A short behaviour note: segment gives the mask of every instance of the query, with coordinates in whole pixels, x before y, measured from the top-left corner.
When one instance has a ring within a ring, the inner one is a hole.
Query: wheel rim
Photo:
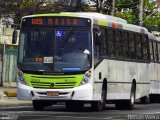
[[[133,108],[135,101],[135,92],[134,85],[131,92],[131,99],[130,100],[132,108]]]

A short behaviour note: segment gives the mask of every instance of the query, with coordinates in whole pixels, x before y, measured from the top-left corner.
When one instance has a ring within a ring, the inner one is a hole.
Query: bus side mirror
[[[13,31],[12,40],[12,44],[16,44],[17,43],[18,31],[16,29]]]

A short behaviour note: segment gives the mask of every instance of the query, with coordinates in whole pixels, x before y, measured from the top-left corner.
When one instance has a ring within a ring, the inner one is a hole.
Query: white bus
[[[18,74],[17,95],[18,99],[25,100],[31,99],[33,102],[33,108],[36,110],[41,110],[45,107],[60,102],[65,102],[67,109],[74,109],[83,108],[84,103],[91,103],[91,108],[97,111],[101,111],[105,106],[106,101],[115,103],[117,109],[133,109],[134,107],[135,99],[142,98],[149,95],[150,91],[150,71],[149,67],[150,61],[148,32],[145,28],[129,24],[123,19],[98,13],[67,13],[50,14],[43,14],[27,16],[23,17],[21,22],[18,55]],[[16,32],[13,33],[13,42],[15,44]]]

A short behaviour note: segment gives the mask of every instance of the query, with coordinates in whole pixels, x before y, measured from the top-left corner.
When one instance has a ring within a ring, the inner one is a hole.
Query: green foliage
[[[117,12],[116,10],[115,16],[121,17],[122,18],[128,21],[128,23],[135,24],[137,24],[138,20],[138,12],[139,0],[117,0],[116,2],[116,6]],[[151,28],[153,30],[160,30],[160,18],[159,20],[160,15],[160,11],[158,11],[158,9],[157,4],[156,6],[154,2],[149,2],[149,0],[144,0],[144,5],[143,9],[144,7],[143,18],[143,26],[148,27],[146,28]]]
[[[158,11],[158,9],[157,4],[156,6],[154,2],[150,2],[147,0],[145,0],[145,6],[144,10],[145,8],[144,16],[144,20],[143,18],[144,24],[143,22],[144,26],[151,28],[153,29],[151,30],[160,30],[159,26],[160,24],[160,18],[159,20],[160,15],[160,11]]]
[[[135,24],[136,18],[133,12],[131,11],[119,12],[119,11],[115,13],[115,16],[122,18],[126,20],[127,20],[127,22],[131,24]]]

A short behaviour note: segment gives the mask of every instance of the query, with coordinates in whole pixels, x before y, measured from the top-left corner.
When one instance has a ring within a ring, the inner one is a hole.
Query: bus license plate
[[[59,92],[55,91],[48,91],[47,94],[47,96],[59,96]]]

